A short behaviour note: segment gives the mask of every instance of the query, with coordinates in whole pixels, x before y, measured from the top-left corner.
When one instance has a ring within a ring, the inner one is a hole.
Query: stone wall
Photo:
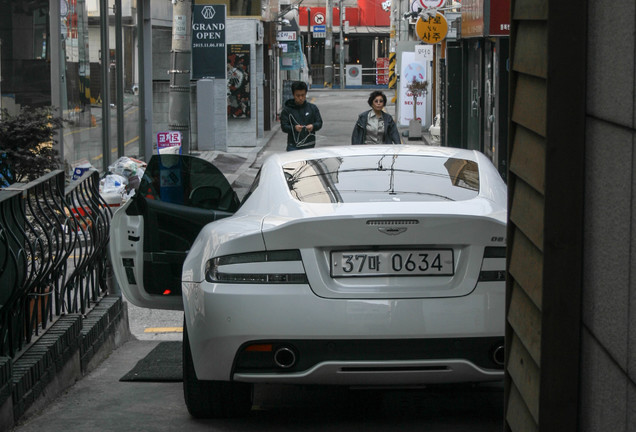
[[[636,22],[636,4],[631,0],[620,0],[612,4],[611,12],[602,0],[588,0],[587,86],[585,166],[584,259],[581,355],[580,411],[581,431],[636,431],[636,270],[636,176],[636,157],[635,144],[636,132],[635,87],[636,73],[634,62]]]

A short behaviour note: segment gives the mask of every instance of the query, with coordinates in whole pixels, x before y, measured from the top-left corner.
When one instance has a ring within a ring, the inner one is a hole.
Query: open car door
[[[192,156],[168,154],[152,156],[135,195],[113,215],[110,231],[110,254],[116,280],[127,299],[136,306],[163,309],[182,310],[181,283],[182,265],[191,246],[203,226],[210,222],[232,215],[239,207],[239,199],[224,175],[209,162]]]

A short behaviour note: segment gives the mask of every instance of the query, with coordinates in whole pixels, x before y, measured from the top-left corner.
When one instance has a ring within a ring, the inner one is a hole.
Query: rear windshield
[[[363,155],[309,160],[285,164],[283,168],[291,194],[300,201],[312,203],[350,203],[400,201],[409,202],[434,201],[459,201],[472,199],[479,194],[479,173],[477,163],[469,160],[434,156],[396,155]]]

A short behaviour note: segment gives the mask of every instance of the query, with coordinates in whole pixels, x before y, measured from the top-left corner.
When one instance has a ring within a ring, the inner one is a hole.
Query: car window
[[[260,182],[261,170],[259,169],[248,191],[241,201],[241,205],[245,202],[256,189],[258,186]]]
[[[479,191],[479,172],[477,162],[469,160],[435,156],[399,155],[364,155],[307,160],[286,164],[283,168],[290,191],[295,198],[303,202],[320,203],[373,202],[398,201],[457,201],[466,200],[476,197]]]
[[[174,154],[167,155],[154,155],[148,164],[140,183],[139,192],[149,199],[176,204],[205,209],[233,212],[238,208],[238,199],[231,186],[223,174],[213,165],[206,160],[191,156]]]

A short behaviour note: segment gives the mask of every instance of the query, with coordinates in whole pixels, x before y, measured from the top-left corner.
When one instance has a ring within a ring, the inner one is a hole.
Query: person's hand
[[[301,125],[295,125],[294,127],[297,132],[301,132],[302,130],[305,126]]]
[[[306,125],[305,128],[310,132],[314,131],[313,130],[313,124],[308,124],[310,125]]]

